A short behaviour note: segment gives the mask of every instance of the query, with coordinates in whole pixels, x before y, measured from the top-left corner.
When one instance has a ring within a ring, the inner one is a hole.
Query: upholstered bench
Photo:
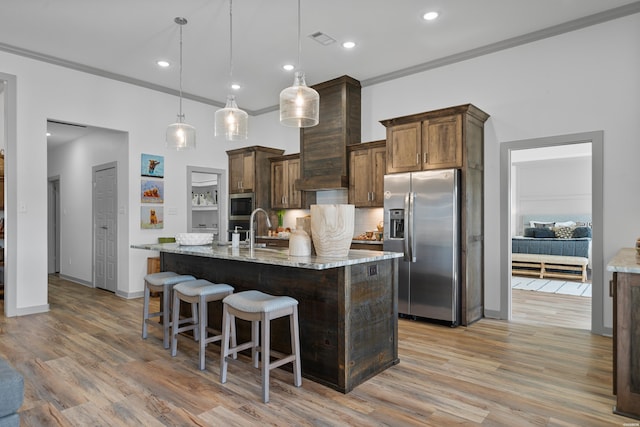
[[[22,405],[24,396],[24,381],[22,375],[10,366],[7,362],[0,358],[0,427],[19,426],[20,422],[19,416],[17,412]]]
[[[587,279],[587,274],[588,258],[569,256],[550,255],[534,254],[512,253],[512,273],[516,275],[526,275],[537,276],[542,279],[546,277],[572,279],[579,279],[585,283]]]

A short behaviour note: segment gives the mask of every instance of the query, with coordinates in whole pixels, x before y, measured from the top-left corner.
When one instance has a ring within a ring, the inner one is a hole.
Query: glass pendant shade
[[[195,148],[196,144],[196,132],[194,127],[181,121],[179,116],[178,122],[168,125],[166,132],[166,144],[167,148],[171,148],[179,151],[191,149]]]
[[[280,123],[286,126],[303,128],[317,125],[319,121],[319,93],[313,89],[306,86],[304,72],[296,72],[295,74],[293,86],[284,89],[280,94]]]
[[[215,136],[223,136],[228,140],[243,140],[248,138],[248,114],[244,111],[238,108],[235,99],[235,95],[228,95],[225,107],[219,110],[215,114]]]

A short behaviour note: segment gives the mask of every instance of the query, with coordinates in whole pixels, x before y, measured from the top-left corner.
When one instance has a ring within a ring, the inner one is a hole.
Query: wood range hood
[[[312,86],[320,94],[319,122],[317,126],[300,129],[300,151],[301,167],[300,178],[295,183],[295,189],[302,191],[332,190],[348,188],[349,181],[348,174],[349,161],[346,146],[361,143],[361,87],[360,82],[348,76],[344,76]]]

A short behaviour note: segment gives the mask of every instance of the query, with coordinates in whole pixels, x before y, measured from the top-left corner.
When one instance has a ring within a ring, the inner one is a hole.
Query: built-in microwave
[[[254,193],[242,193],[240,194],[231,194],[229,197],[230,201],[229,206],[229,213],[230,219],[241,219],[233,217],[246,217],[247,221],[254,209]]]

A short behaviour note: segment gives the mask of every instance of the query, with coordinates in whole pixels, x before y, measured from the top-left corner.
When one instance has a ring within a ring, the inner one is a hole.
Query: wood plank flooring
[[[305,379],[301,388],[293,387],[291,372],[279,369],[272,372],[270,404],[261,403],[258,371],[238,364],[230,364],[227,384],[219,383],[219,346],[209,345],[206,371],[197,370],[197,344],[185,338],[179,341],[178,355],[174,358],[162,347],[160,330],[153,328],[147,341],[140,339],[142,300],[123,300],[110,293],[53,278],[49,282],[51,312],[15,318],[0,317],[0,354],[25,376],[25,400],[20,412],[23,426],[242,426],[265,425],[288,426],[446,426],[450,425],[513,426],[620,426],[637,421],[613,414],[611,338],[593,335],[585,330],[484,319],[468,327],[455,328],[399,319],[399,363],[345,395]]]

